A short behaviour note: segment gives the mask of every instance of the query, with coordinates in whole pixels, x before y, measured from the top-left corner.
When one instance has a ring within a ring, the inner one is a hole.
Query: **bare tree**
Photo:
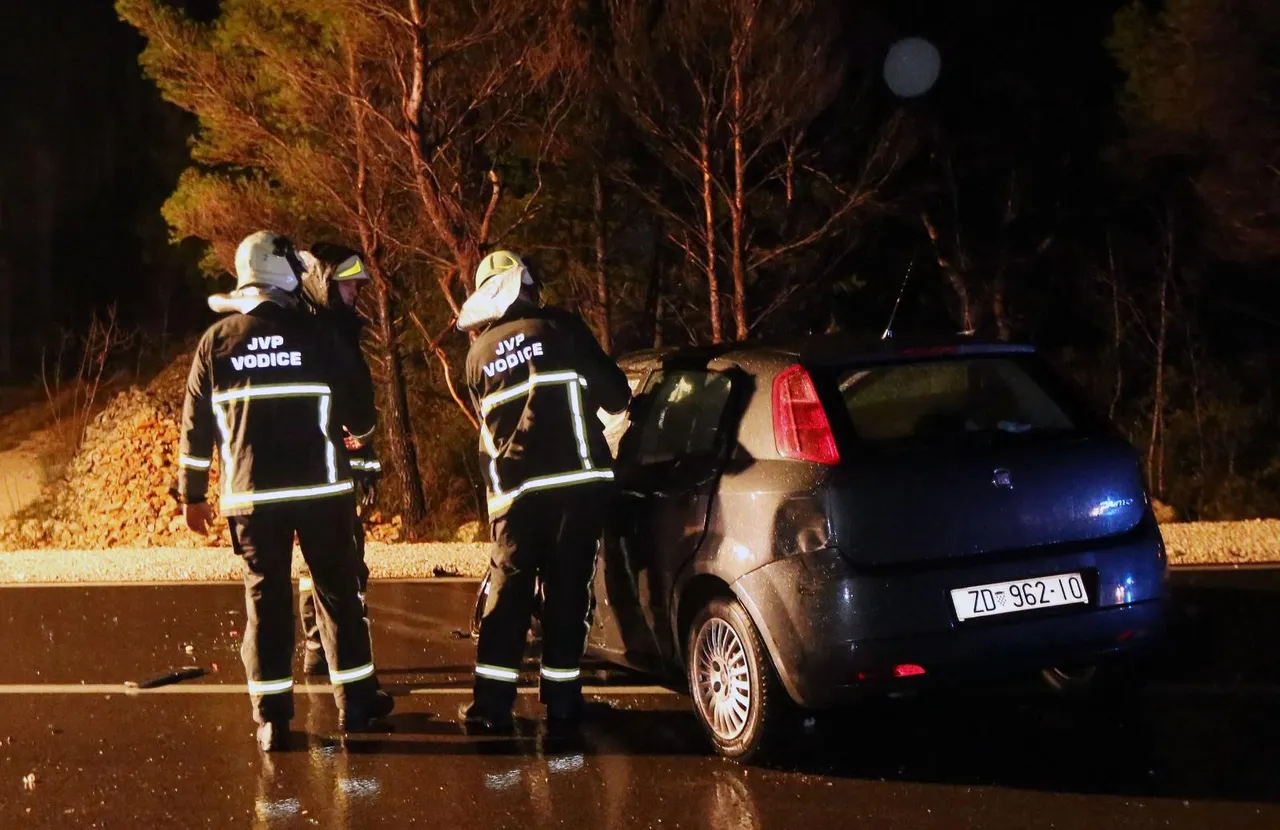
[[[957,301],[957,320],[961,327],[961,332],[975,332],[975,311],[965,274],[969,271],[970,265],[964,248],[959,242],[958,236],[951,255],[947,254],[935,223],[930,219],[928,213],[921,213],[921,221],[933,247],[937,264],[950,285]]]
[[[383,247],[380,224],[369,206],[369,152],[366,113],[359,103],[364,87],[363,78],[354,48],[349,45],[345,51],[349,99],[350,122],[353,126],[356,169],[354,188],[356,219],[362,249],[375,284],[377,306],[377,328],[376,341],[379,345],[385,394],[391,416],[387,429],[394,469],[399,479],[402,501],[403,520],[412,532],[420,528],[426,518],[426,502],[411,423],[402,362],[395,329],[393,305],[393,287],[383,267]]]
[[[847,73],[839,47],[838,4],[824,0],[700,0],[657,7],[645,0],[609,0],[612,46],[609,67],[615,99],[674,179],[682,184],[682,198],[673,199],[637,183],[637,189],[668,222],[668,239],[683,249],[705,279],[711,339],[746,338],[760,318],[753,319],[750,289],[753,278],[843,231],[859,210],[871,206],[899,157],[890,141],[872,140],[852,183],[841,183],[822,169],[817,153],[806,142],[809,125],[828,107],[845,82]],[[799,177],[812,192],[823,191],[824,211],[800,212],[795,197]],[[720,262],[727,259],[733,328],[727,333],[722,322]],[[756,235],[767,226],[768,244]]]
[[[1115,367],[1115,377],[1108,409],[1108,417],[1114,419],[1122,396],[1124,385],[1124,366],[1122,348],[1125,332],[1124,318],[1121,312],[1121,279],[1116,262],[1112,237],[1109,232],[1106,239],[1107,255],[1107,265],[1106,278],[1110,291],[1112,318],[1112,333],[1113,337],[1112,348]]]
[[[660,349],[663,345],[662,317],[663,295],[663,281],[662,242],[665,236],[662,218],[660,215],[654,225],[654,236],[651,247],[652,255],[646,288],[645,301],[646,317],[650,326],[648,341],[653,349]]]
[[[992,332],[999,340],[1008,340],[1014,335],[1008,293],[1011,277],[1021,274],[1041,257],[1054,242],[1054,233],[1038,227],[1024,226],[1023,203],[1019,172],[1014,168],[1005,174],[999,201],[994,204],[971,200],[961,204],[961,187],[949,151],[942,159],[941,169],[945,190],[940,190],[933,206],[920,212],[921,223],[934,251],[935,260],[956,299],[956,322],[965,333]],[[970,228],[983,226],[980,215],[966,222],[963,218],[984,211],[988,214],[999,211],[995,221],[984,223],[996,229],[987,239],[970,234]]]
[[[563,13],[560,3],[535,0],[495,0],[461,14],[454,7],[410,0],[406,15],[400,3],[387,0],[345,0],[361,11],[377,33],[366,53],[370,60],[381,60],[382,87],[362,97],[360,103],[386,127],[400,135],[408,160],[409,183],[427,220],[435,250],[423,251],[434,261],[442,294],[455,314],[460,304],[454,287],[468,288],[482,252],[494,243],[506,241],[536,213],[541,192],[541,167],[550,152],[556,130],[573,103],[562,79]],[[513,154],[531,157],[538,185],[521,198],[509,198],[503,187],[500,158]],[[390,112],[386,102],[398,101],[398,112]]]
[[[1169,315],[1169,289],[1174,276],[1176,239],[1172,208],[1166,214],[1161,230],[1161,263],[1158,293],[1158,322],[1154,345],[1155,349],[1151,421],[1146,465],[1148,479],[1159,496],[1165,497],[1164,441],[1165,429],[1165,376]]]
[[[684,200],[673,204],[649,186],[619,174],[664,220],[670,241],[682,249],[703,276],[707,293],[707,309],[713,343],[723,340],[721,293],[716,245],[717,241],[716,193],[717,135],[723,102],[716,100],[715,75],[723,72],[710,66],[723,62],[721,56],[705,51],[695,38],[709,13],[708,3],[677,4],[667,8],[656,25],[650,26],[650,5],[642,0],[609,0],[613,48],[606,63],[616,101],[684,191]]]
[[[612,327],[610,285],[606,262],[607,247],[604,185],[599,167],[592,166],[592,181],[593,233],[595,244],[595,298],[597,306],[597,323],[601,345],[606,352],[612,352]]]

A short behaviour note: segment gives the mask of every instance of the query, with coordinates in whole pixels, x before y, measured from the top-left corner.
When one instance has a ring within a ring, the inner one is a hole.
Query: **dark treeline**
[[[372,322],[368,352],[384,395],[384,449],[397,472],[393,507],[420,533],[441,534],[476,514],[473,428],[450,388],[468,341],[447,328],[483,252],[508,246],[528,255],[549,280],[555,300],[581,310],[612,350],[846,330],[880,334],[901,292],[894,331],[958,332],[1038,342],[1090,390],[1144,452],[1153,493],[1190,518],[1273,516],[1280,506],[1275,385],[1280,292],[1271,273],[1280,243],[1275,192],[1280,128],[1273,98],[1279,13],[1263,0],[1171,0],[1161,3],[901,3],[816,0],[492,0],[483,4],[418,0],[230,0],[218,5],[117,0],[117,12],[132,26],[101,32],[86,23],[68,37],[109,39],[111,48],[66,51],[22,98],[28,128],[7,132],[5,177],[0,300],[39,326],[7,326],[11,366],[31,359],[47,326],[70,323],[51,300],[72,285],[87,293],[80,313],[118,295],[140,328],[186,332],[208,320],[198,296],[222,280],[237,240],[260,227],[278,228],[302,243],[334,238],[365,249],[378,282],[364,308]],[[943,58],[937,85],[918,99],[896,99],[880,74],[890,44],[916,34],[936,44]],[[166,102],[113,56],[136,51],[143,38],[142,67]],[[42,178],[109,177],[101,186],[45,189]],[[201,255],[206,284],[184,278]],[[163,245],[164,221],[181,248]],[[102,149],[106,135],[128,148]]]

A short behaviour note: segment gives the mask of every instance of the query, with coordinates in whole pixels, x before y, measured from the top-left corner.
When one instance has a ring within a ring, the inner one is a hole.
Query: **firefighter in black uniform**
[[[535,578],[540,577],[543,586],[541,696],[552,727],[575,725],[583,715],[580,666],[589,626],[589,611],[595,560],[605,512],[614,490],[611,455],[596,411],[622,412],[631,401],[625,375],[578,316],[561,309],[541,306],[538,283],[518,255],[501,250],[486,257],[477,269],[476,290],[460,312],[458,328],[479,333],[467,356],[466,377],[473,404],[481,417],[480,447],[487,485],[493,548],[490,575],[492,587],[485,605],[478,638],[473,702],[461,712],[467,726],[480,731],[505,731],[513,726],[512,711],[534,596]]]
[[[336,331],[354,355],[361,356],[360,340],[363,323],[355,308],[360,288],[369,282],[370,276],[358,252],[337,244],[317,242],[309,250],[298,253],[305,269],[301,281],[302,296],[307,307],[323,325]],[[348,437],[346,447],[355,489],[357,512],[353,524],[358,561],[361,603],[364,617],[368,621],[367,591],[369,571],[365,559],[364,513],[371,508],[376,498],[376,485],[382,469],[370,439],[361,445]],[[305,650],[303,671],[309,675],[327,675],[328,669],[321,641],[311,574],[304,564],[299,580],[299,599]],[[361,383],[371,383],[367,366],[361,358],[358,362],[362,372]]]
[[[315,584],[322,640],[328,659],[341,728],[350,732],[367,729],[393,709],[393,699],[378,691],[367,625],[361,613],[353,532],[353,484],[346,455],[338,450],[344,423],[359,439],[371,434],[376,420],[371,387],[363,381],[358,360],[334,333],[298,307],[295,291],[303,268],[287,238],[261,231],[244,239],[236,253],[237,291],[209,298],[211,309],[230,313],[207,330],[198,345],[187,384],[180,448],[178,489],[189,528],[203,534],[213,514],[205,499],[214,448],[220,452],[220,509],[229,520],[233,549],[245,562],[247,621],[242,648],[259,744],[265,751],[286,747],[292,708],[293,617],[290,572],[295,531]]]

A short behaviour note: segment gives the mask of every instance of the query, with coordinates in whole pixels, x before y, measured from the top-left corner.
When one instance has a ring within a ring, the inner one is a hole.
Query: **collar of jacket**
[[[502,316],[485,324],[477,330],[477,334],[483,334],[495,327],[520,320],[533,319],[543,319],[553,316],[553,307],[545,306],[536,306],[523,299],[518,299]]]
[[[208,297],[208,304],[210,309],[219,314],[238,313],[247,314],[267,302],[285,309],[296,309],[298,304],[297,297],[280,289],[264,286],[250,285],[225,294],[216,294]]]

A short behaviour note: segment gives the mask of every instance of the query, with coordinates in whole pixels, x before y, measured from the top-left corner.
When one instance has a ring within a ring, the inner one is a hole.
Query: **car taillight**
[[[839,455],[829,422],[810,376],[802,366],[796,365],[783,371],[775,378],[773,388],[773,421],[776,447],[782,457],[830,465],[839,464]]]

